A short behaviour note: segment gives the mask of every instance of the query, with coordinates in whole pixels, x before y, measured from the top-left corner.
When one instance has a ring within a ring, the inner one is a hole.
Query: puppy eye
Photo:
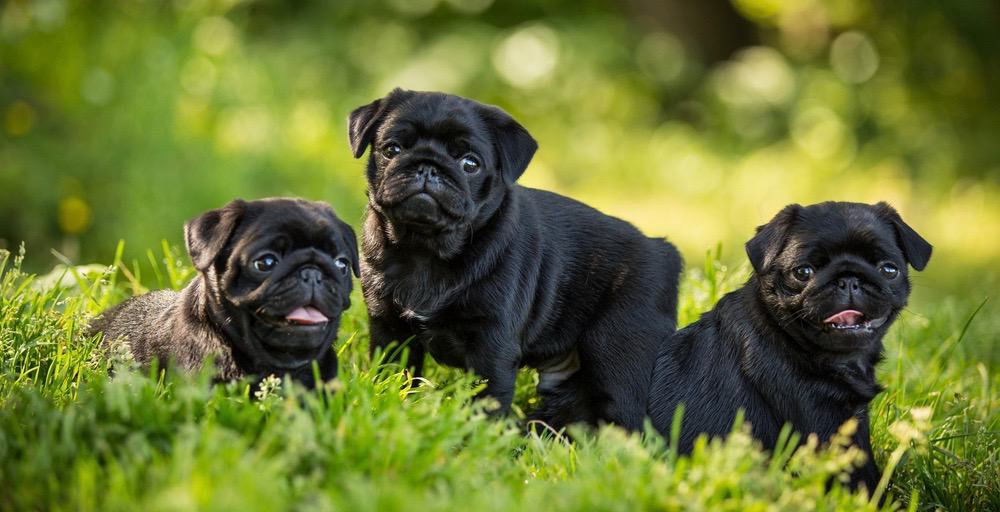
[[[814,268],[808,265],[803,265],[793,269],[793,275],[797,280],[802,281],[808,281],[813,276],[815,271]]]
[[[334,263],[335,267],[342,273],[346,274],[350,264],[349,259],[342,257],[335,259]]]
[[[273,270],[277,264],[278,260],[277,256],[270,254],[266,254],[253,261],[253,265],[255,269],[261,272],[269,272]]]
[[[478,171],[481,165],[480,160],[474,155],[470,154],[463,157],[460,161],[463,171],[470,174],[474,173]]]
[[[400,154],[402,149],[400,145],[393,142],[391,142],[384,145],[381,150],[382,155],[387,159],[391,159]]]
[[[896,278],[899,273],[899,269],[894,265],[890,263],[885,263],[878,268],[879,273],[885,278],[891,280]]]

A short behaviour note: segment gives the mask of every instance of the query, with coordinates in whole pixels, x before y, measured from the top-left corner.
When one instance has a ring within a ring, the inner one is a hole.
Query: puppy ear
[[[929,261],[933,249],[932,245],[907,224],[902,219],[896,210],[886,202],[880,202],[875,205],[879,212],[893,227],[897,236],[897,242],[908,262],[913,268],[919,271],[923,270]]]
[[[360,267],[358,246],[355,232],[350,225],[338,219],[341,229],[340,231],[343,243],[348,249],[353,271],[355,277],[360,277]]]
[[[792,204],[785,207],[768,223],[758,227],[755,236],[745,244],[745,250],[756,274],[764,273],[784,247],[788,230],[793,224],[798,215],[799,211],[802,207],[798,204]]]
[[[501,171],[506,183],[511,184],[517,180],[523,173],[539,146],[526,129],[500,108],[486,105],[479,105],[479,113],[491,128],[500,163]]]
[[[236,199],[219,209],[211,210],[187,222],[184,227],[187,250],[195,268],[200,272],[205,272],[212,264],[226,245],[245,212],[246,202],[240,199]]]
[[[312,203],[331,223],[337,227],[337,231],[335,236],[339,236],[339,241],[347,250],[351,264],[353,273],[356,277],[360,277],[359,257],[357,239],[354,231],[351,226],[338,217],[332,207],[327,203],[320,201],[316,201]]]
[[[360,158],[368,147],[373,141],[378,128],[391,107],[395,106],[400,100],[413,94],[412,91],[406,91],[397,87],[385,97],[374,101],[366,105],[357,108],[349,114],[348,121],[349,141],[354,158]]]

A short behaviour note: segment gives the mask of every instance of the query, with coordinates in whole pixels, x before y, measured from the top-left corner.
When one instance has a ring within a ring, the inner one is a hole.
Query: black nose
[[[323,281],[323,273],[317,268],[312,266],[308,266],[300,269],[298,274],[301,280],[307,284],[317,284]]]
[[[858,278],[854,277],[842,277],[837,280],[837,285],[840,290],[848,292],[850,295],[861,291],[861,287]]]
[[[423,163],[417,165],[416,170],[416,176],[421,177],[429,181],[436,181],[439,179],[438,174],[438,170],[436,166],[429,164]]]

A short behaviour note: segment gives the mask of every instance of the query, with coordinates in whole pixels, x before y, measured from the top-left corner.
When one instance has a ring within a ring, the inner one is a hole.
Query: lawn
[[[0,510],[635,510],[874,510],[868,497],[825,486],[857,461],[849,447],[798,447],[797,437],[773,455],[760,451],[740,428],[726,441],[703,442],[691,457],[678,457],[657,433],[629,436],[614,428],[571,431],[573,442],[554,432],[525,433],[524,416],[535,404],[535,372],[522,371],[512,417],[491,420],[471,397],[483,386],[474,376],[430,363],[425,383],[417,387],[401,369],[369,357],[367,318],[358,292],[339,332],[340,378],[320,391],[275,381],[257,398],[246,382],[213,387],[208,376],[138,371],[124,353],[106,354],[83,333],[95,314],[135,293],[183,286],[193,275],[181,245],[184,221],[238,197],[294,196],[329,202],[341,218],[358,228],[366,200],[365,161],[352,158],[344,123],[350,111],[398,87],[454,93],[504,108],[532,133],[541,146],[519,184],[564,194],[634,224],[650,236],[668,236],[688,260],[680,300],[680,324],[689,323],[749,276],[741,243],[786,204],[839,200],[891,203],[936,249],[927,271],[913,274],[912,302],[888,334],[878,376],[886,389],[873,403],[873,445],[886,476],[877,492],[888,509],[1000,510],[1000,189],[1000,69],[997,4],[980,0],[873,2],[862,0],[654,0],[418,0],[106,2],[19,0],[0,3]]]
[[[246,382],[212,386],[207,373],[193,376],[135,370],[124,353],[104,354],[83,334],[88,319],[108,305],[150,288],[181,287],[192,274],[185,256],[164,246],[142,264],[58,268],[46,277],[21,273],[23,255],[0,253],[0,510],[682,510],[876,510],[866,495],[824,485],[831,476],[841,478],[858,454],[840,443],[818,448],[812,440],[795,450],[795,436],[773,455],[761,451],[742,429],[723,441],[701,441],[689,458],[670,451],[671,443],[652,432],[630,436],[615,428],[573,431],[573,442],[550,431],[525,435],[521,420],[534,401],[534,373],[521,372],[514,417],[500,421],[486,417],[483,403],[470,400],[481,385],[472,375],[430,364],[426,383],[418,387],[400,368],[368,357],[366,313],[357,289],[337,340],[341,377],[320,390],[306,390],[276,379],[253,397]],[[889,332],[879,378],[887,389],[873,403],[873,443],[884,476],[885,509],[1000,510],[1000,384],[994,363],[998,323],[983,312],[985,291],[913,305]],[[703,262],[689,261],[681,294],[681,322],[688,323],[748,276],[745,264],[727,268],[712,253]]]

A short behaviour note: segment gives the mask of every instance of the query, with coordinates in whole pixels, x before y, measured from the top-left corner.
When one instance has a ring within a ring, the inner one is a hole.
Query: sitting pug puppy
[[[679,451],[688,452],[699,433],[721,436],[729,433],[738,409],[742,409],[755,437],[771,450],[786,422],[801,434],[816,433],[824,443],[851,417],[859,421],[853,442],[868,454],[866,464],[852,474],[852,485],[863,483],[872,492],[881,476],[873,458],[869,435],[868,403],[882,389],[876,381],[875,367],[882,357],[882,337],[907,302],[910,291],[907,264],[922,271],[931,256],[932,247],[886,203],[870,204],[828,202],[805,207],[795,204],[786,207],[745,245],[754,273],[744,287],[725,296],[696,322],[675,333],[661,349],[657,362],[649,407],[653,425],[668,436],[676,407],[684,403]]]
[[[526,130],[501,109],[452,95],[398,90],[349,114],[349,142],[357,159],[371,146],[367,169],[369,205],[363,233],[362,286],[369,313],[372,349],[384,348],[392,342],[410,342],[410,365],[419,376],[426,351],[443,364],[472,370],[487,381],[484,394],[499,401],[498,414],[510,409],[519,367],[538,368],[544,407],[535,417],[557,428],[571,422],[612,422],[631,429],[641,428],[656,348],[663,336],[675,329],[680,256],[665,240],[645,237],[631,225],[561,195],[516,185],[538,146]]]
[[[104,333],[105,340],[126,339],[136,361],[146,366],[155,360],[164,365],[171,361],[184,370],[197,370],[208,356],[214,358],[219,380],[234,380],[250,374],[262,377],[287,374],[308,386],[314,386],[312,363],[317,361],[321,380],[333,379],[337,373],[336,353],[331,346],[336,336],[341,313],[350,306],[351,272],[359,274],[357,244],[353,230],[338,218],[327,204],[296,199],[275,198],[251,201],[235,200],[222,208],[207,212],[185,224],[185,238],[188,252],[199,275],[181,291],[157,291],[129,299],[98,317],[91,331]]]

